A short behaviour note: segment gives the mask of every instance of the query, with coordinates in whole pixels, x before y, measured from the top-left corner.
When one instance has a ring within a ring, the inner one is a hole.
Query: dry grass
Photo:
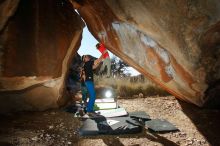
[[[109,87],[113,88],[116,93],[117,96],[122,97],[130,98],[135,97],[139,97],[152,96],[156,95],[163,96],[170,95],[166,91],[161,88],[147,79],[145,78],[135,78],[135,82],[133,78],[129,77],[122,77],[124,78],[118,77],[110,77],[112,78],[98,77],[96,75],[95,80],[95,84],[98,88],[101,87]]]

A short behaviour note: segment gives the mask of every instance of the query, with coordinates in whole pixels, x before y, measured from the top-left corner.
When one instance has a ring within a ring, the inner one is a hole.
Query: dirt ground
[[[219,125],[220,121],[220,111],[216,110],[202,109],[187,103],[176,100],[173,96],[169,96],[165,97],[151,97],[131,99],[119,99],[118,102],[120,106],[125,108],[128,112],[137,111],[144,111],[149,114],[152,119],[165,119],[177,126],[179,130],[178,132],[162,133],[164,134],[150,132],[146,130],[139,134],[131,135],[103,136],[85,137],[80,137],[78,133],[82,121],[78,118],[74,118],[74,114],[66,112],[61,109],[42,112],[29,112],[16,114],[12,114],[1,116],[0,125],[0,146],[8,146],[12,145],[25,146],[42,146],[61,146],[65,145],[84,146],[158,146],[174,146],[178,145],[185,146],[220,146],[220,133],[219,135],[220,127]]]

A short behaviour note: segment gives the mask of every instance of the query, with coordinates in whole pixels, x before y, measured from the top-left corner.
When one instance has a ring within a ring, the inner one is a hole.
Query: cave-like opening
[[[67,113],[62,105],[66,99],[63,93],[65,78],[68,71],[70,59],[74,56],[80,46],[81,36],[83,27],[82,16],[86,21],[89,29],[97,40],[105,39],[107,48],[119,56],[125,61],[175,95],[181,95],[177,98],[202,106],[204,102],[204,94],[218,107],[219,79],[219,9],[218,0],[209,0],[207,6],[207,1],[168,3],[164,1],[157,2],[153,1],[133,1],[129,2],[122,0],[70,0],[81,4],[80,12],[82,17],[76,14],[68,0],[47,0],[43,1],[35,0],[0,0],[0,113],[4,114],[0,119],[0,145],[120,145],[219,145],[219,111],[202,108],[177,100],[174,96],[157,96],[160,92],[152,87],[146,90],[147,85],[143,79],[129,76],[120,76],[113,78],[99,78],[96,82],[97,87],[109,86],[118,91],[118,103],[129,112],[140,110],[144,111],[154,118],[164,118],[173,123],[181,130],[176,133],[158,134],[145,132],[141,135],[91,138],[81,139],[78,133],[81,121],[73,117],[73,113]],[[22,111],[42,111],[40,112],[20,112]],[[117,59],[115,63],[124,64]],[[149,92],[153,95],[148,96]]]

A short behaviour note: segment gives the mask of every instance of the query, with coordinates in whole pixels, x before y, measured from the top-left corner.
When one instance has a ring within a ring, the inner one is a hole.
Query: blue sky
[[[99,58],[99,57],[101,54],[96,48],[95,46],[98,42],[92,35],[88,30],[88,29],[86,26],[83,30],[83,36],[80,48],[79,48],[78,52],[80,56],[85,55],[91,55],[97,58]],[[136,71],[136,70],[131,67],[129,67],[128,70],[129,73],[131,73],[131,75],[137,75],[140,73]],[[112,54],[109,50],[110,59],[111,58],[116,55]]]
[[[86,26],[83,30],[83,36],[82,40],[81,45],[78,51],[79,55],[91,55],[97,58],[99,58],[99,57],[101,54],[96,48],[95,46],[98,42],[92,35],[88,30],[88,29]],[[110,57],[113,57],[114,56],[109,50]]]

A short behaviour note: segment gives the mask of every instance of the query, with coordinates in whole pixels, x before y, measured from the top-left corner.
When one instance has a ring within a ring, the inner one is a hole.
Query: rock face
[[[19,0],[2,0],[0,3],[0,21],[1,19],[0,24],[0,31],[1,31],[7,22],[8,19],[13,15],[16,10],[17,7],[19,3]]]
[[[220,78],[220,51],[219,47],[220,43],[220,5],[219,0],[206,0],[202,1],[198,0],[193,1],[159,0],[137,0],[133,1],[123,0],[71,0],[72,4],[78,11],[86,23],[92,34],[100,41],[105,43],[108,49],[132,66],[178,98],[195,104],[201,106],[205,104],[209,96],[215,99],[219,100],[219,84],[217,84]],[[208,91],[216,92],[210,96]]]
[[[48,0],[44,1],[32,0],[31,1],[27,0],[4,0],[0,2],[0,82],[0,111],[2,112],[20,110],[43,110],[49,108],[57,107],[65,101],[64,91],[65,85],[64,83],[69,65],[76,51],[79,47],[82,36],[82,30],[84,25],[78,14],[73,10],[72,6],[68,1],[62,0]]]

